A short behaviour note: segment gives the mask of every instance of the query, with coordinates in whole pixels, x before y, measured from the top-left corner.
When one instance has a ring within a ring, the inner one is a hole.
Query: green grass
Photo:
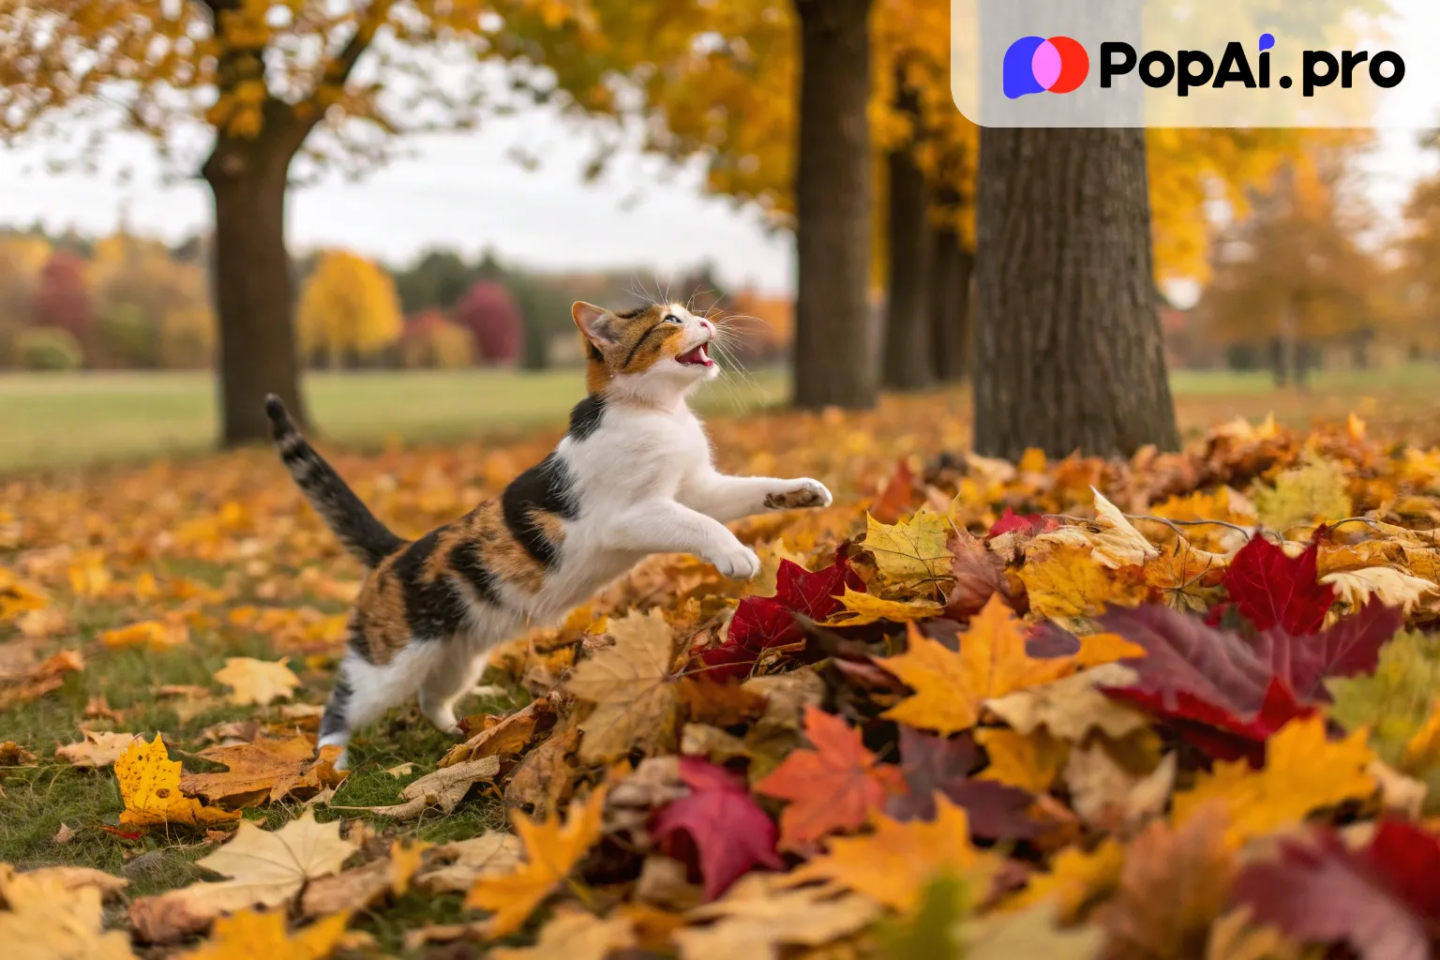
[[[214,380],[205,373],[139,372],[134,373],[36,374],[0,374],[0,474],[35,467],[57,466],[198,452],[215,445],[217,426],[217,400]],[[314,421],[331,441],[354,446],[376,446],[395,436],[410,442],[444,441],[495,433],[512,434],[563,423],[571,408],[584,395],[583,374],[578,368],[536,373],[479,370],[330,373],[308,373],[303,385]],[[743,412],[782,401],[786,380],[778,373],[760,372],[752,379],[726,379],[703,389],[699,405],[709,413]]]

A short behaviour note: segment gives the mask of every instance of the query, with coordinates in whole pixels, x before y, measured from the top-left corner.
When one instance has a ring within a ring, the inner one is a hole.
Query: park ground
[[[205,455],[213,418],[212,390],[204,377],[168,376],[6,377],[0,381],[0,677],[7,650],[42,659],[62,650],[78,650],[85,665],[43,696],[0,699],[0,742],[12,740],[36,759],[0,769],[0,860],[25,868],[67,863],[129,877],[130,899],[189,884],[202,875],[192,862],[214,849],[215,838],[184,827],[134,835],[115,829],[123,800],[110,769],[81,770],[55,756],[56,746],[79,740],[81,729],[161,733],[189,771],[213,768],[194,754],[253,720],[285,728],[282,706],[233,705],[214,676],[229,657],[286,658],[301,680],[296,702],[323,704],[342,639],[341,618],[361,574],[303,505],[267,449]],[[578,392],[578,373],[568,371],[536,375],[477,373],[312,375],[305,385],[338,467],[398,531],[410,536],[459,514],[544,453]],[[963,451],[969,432],[969,397],[960,390],[886,401],[876,413],[789,414],[775,409],[786,387],[780,375],[762,374],[739,388],[713,387],[705,403],[722,466],[734,472],[817,476],[836,492],[840,537],[863,534],[865,506],[906,459],[918,473],[943,453]],[[1320,375],[1306,391],[1275,391],[1263,375],[1177,373],[1174,382],[1182,424],[1188,437],[1236,417],[1275,419],[1301,429],[1354,412],[1369,422],[1371,434],[1427,448],[1440,440],[1440,368],[1412,367],[1396,371]],[[397,712],[355,742],[353,772],[330,802],[336,808],[391,804],[404,783],[433,770],[452,741],[428,728],[413,708]],[[408,893],[357,922],[387,951],[401,951],[405,931],[463,917],[459,896]],[[442,843],[505,825],[502,800],[489,793],[466,801],[453,814],[397,825],[372,817],[376,832]],[[602,603],[667,603],[675,568],[651,567],[639,572]],[[472,698],[466,713],[504,714],[529,698],[514,677],[498,676],[487,698]],[[273,828],[297,816],[300,803],[284,800],[248,812]],[[5,579],[35,586],[40,597],[6,609]],[[319,820],[367,815],[320,807]],[[115,633],[138,623],[159,624],[151,634]],[[764,589],[721,584],[719,596]],[[102,461],[132,462],[94,469]]]

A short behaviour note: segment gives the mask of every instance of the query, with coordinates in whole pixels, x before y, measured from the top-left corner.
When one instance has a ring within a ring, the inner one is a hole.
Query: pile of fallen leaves
[[[138,737],[97,702],[58,757],[113,779],[124,808],[106,829],[120,845],[158,836],[201,847],[207,879],[103,909],[103,900],[126,897],[125,879],[78,866],[0,871],[0,936],[45,947],[37,956],[368,956],[380,950],[366,925],[413,889],[460,901],[457,921],[409,928],[403,949],[510,958],[958,957],[1424,958],[1440,937],[1440,644],[1426,632],[1440,616],[1440,452],[1375,441],[1358,419],[1307,434],[1236,421],[1173,455],[1144,449],[1128,462],[1026,455],[1017,465],[963,453],[953,417],[891,434],[836,416],[776,420],[759,442],[722,423],[716,443],[738,472],[814,473],[840,492],[835,508],[754,518],[737,527],[765,561],[757,583],[729,583],[692,557],[656,557],[559,626],[516,639],[496,652],[487,681],[529,701],[511,712],[467,717],[465,742],[397,770],[393,805],[348,807],[333,755],[313,749],[315,716],[342,644],[343,601],[354,589],[322,528],[260,463],[238,454],[225,474],[164,465],[121,479],[122,491],[34,480],[11,485],[20,509],[1,514],[0,709],[43,701],[117,647],[167,650],[238,630],[267,637],[274,658],[233,656],[215,677],[230,705],[253,705],[254,718],[221,724],[189,773],[170,755],[165,730]],[[406,452],[343,465],[382,512],[416,530],[497,489],[544,441],[498,451]],[[511,826],[431,845],[406,831],[502,797]],[[785,440],[828,429],[838,440],[800,466],[777,454]],[[100,601],[128,616],[80,644],[75,622]],[[157,687],[183,717],[218,695],[208,685]],[[34,762],[44,743],[4,743],[0,771]],[[180,559],[224,569],[209,582],[175,573]],[[122,528],[111,513],[127,495],[147,502]]]

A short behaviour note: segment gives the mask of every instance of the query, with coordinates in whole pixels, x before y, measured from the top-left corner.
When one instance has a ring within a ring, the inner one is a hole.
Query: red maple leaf
[[[1031,839],[1043,833],[1040,825],[1026,814],[1035,799],[1024,790],[991,781],[973,779],[968,776],[979,765],[979,756],[973,737],[968,733],[949,739],[926,734],[901,726],[899,730],[901,757],[900,769],[909,790],[909,794],[891,797],[887,805],[887,813],[898,820],[933,819],[936,813],[935,795],[941,794],[966,810],[972,836],[996,839]]]
[[[1058,528],[1063,524],[1055,518],[1039,514],[1018,515],[1008,505],[1001,516],[992,526],[986,537],[993,538],[1010,532],[1018,532],[1028,537],[1032,537]]]
[[[1230,760],[1243,756],[1255,764],[1263,762],[1263,741],[1292,718],[1307,715],[1330,699],[1322,681],[1374,671],[1380,647],[1401,627],[1402,613],[1373,600],[1353,616],[1345,618],[1323,633],[1295,635],[1274,627],[1253,641],[1158,605],[1111,610],[1100,618],[1104,627],[1145,648],[1147,656],[1125,662],[1139,677],[1131,687],[1106,689],[1109,695],[1132,702],[1173,724],[1184,737],[1210,755]]]
[[[720,646],[701,652],[701,659],[715,679],[722,680],[742,676],[749,672],[764,650],[802,642],[805,634],[795,620],[796,612],[814,620],[823,620],[842,606],[836,597],[843,595],[846,587],[857,592],[865,592],[865,585],[841,551],[837,550],[835,564],[813,573],[788,560],[782,560],[777,575],[777,591],[775,597],[748,597],[740,601],[730,625],[726,639]]]
[[[650,829],[662,852],[686,862],[703,880],[707,900],[717,899],[740,877],[757,865],[776,870],[783,869],[783,862],[776,851],[777,827],[748,793],[743,779],[720,766],[700,758],[687,756],[679,759],[680,778],[690,789],[690,794],[670,803],[655,816]],[[681,842],[682,836],[688,837],[689,844]]]
[[[793,848],[833,832],[860,828],[867,822],[872,811],[883,807],[888,796],[905,792],[905,780],[896,766],[880,764],[876,756],[864,747],[860,733],[840,718],[812,706],[806,708],[805,733],[814,749],[800,749],[791,753],[775,770],[753,788],[756,792],[791,801],[781,814],[780,828],[782,847]]]
[[[1291,839],[1279,840],[1277,859],[1252,863],[1238,877],[1232,894],[1237,902],[1249,905],[1257,922],[1274,926],[1299,941],[1314,943],[1348,942],[1360,957],[1422,960],[1431,956],[1431,945],[1440,933],[1440,893],[1434,881],[1440,874],[1440,840],[1413,825],[1382,819],[1367,849],[1351,851],[1332,830],[1317,830],[1313,844]]]
[[[1278,626],[1293,635],[1313,634],[1318,631],[1335,598],[1333,587],[1317,582],[1318,544],[1313,542],[1298,558],[1291,558],[1279,547],[1257,533],[1235,556],[1226,570],[1222,581],[1232,599],[1257,630],[1266,631]]]

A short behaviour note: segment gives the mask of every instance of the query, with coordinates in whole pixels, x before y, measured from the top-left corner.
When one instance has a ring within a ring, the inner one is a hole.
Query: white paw
[[[754,551],[737,542],[726,547],[708,559],[719,571],[724,576],[735,579],[748,580],[754,578],[760,571],[760,560]]]
[[[832,501],[832,495],[825,486],[818,481],[808,478],[802,478],[794,481],[786,488],[768,495],[765,500],[766,507],[772,509],[790,509],[829,506]]]

